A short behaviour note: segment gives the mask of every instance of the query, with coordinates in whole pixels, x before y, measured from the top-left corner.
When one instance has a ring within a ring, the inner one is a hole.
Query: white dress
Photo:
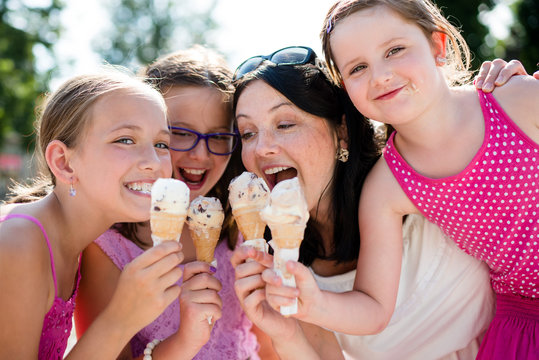
[[[395,311],[386,329],[379,334],[366,336],[358,336],[335,333],[346,359],[367,359],[371,360],[388,359],[410,360],[451,359],[475,359],[482,336],[494,314],[494,297],[491,287],[487,266],[458,249],[452,240],[445,236],[438,227],[419,215],[409,215],[403,226],[403,258],[400,282]],[[336,292],[348,291],[352,289],[356,270],[347,273],[330,277],[321,277],[313,273],[320,289]]]

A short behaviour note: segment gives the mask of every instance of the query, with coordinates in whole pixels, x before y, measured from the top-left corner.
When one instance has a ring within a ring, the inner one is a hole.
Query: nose
[[[276,138],[271,130],[266,131],[261,129],[257,135],[256,140],[255,155],[259,157],[265,157],[277,154],[279,151],[279,147]]]
[[[195,160],[201,160],[209,158],[210,154],[209,149],[208,151],[207,145],[204,139],[201,138],[197,144],[194,148],[188,151],[189,157]]]
[[[376,85],[383,85],[389,81],[393,77],[393,73],[390,67],[386,65],[382,64],[378,64],[376,65],[371,65],[372,82]]]
[[[159,154],[153,143],[145,146],[141,151],[141,158],[139,162],[139,168],[142,170],[154,172],[161,171],[167,172],[171,172],[171,161],[169,155],[166,160]]]

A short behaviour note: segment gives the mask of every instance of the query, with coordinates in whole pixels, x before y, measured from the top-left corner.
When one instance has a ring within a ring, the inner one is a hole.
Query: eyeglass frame
[[[236,69],[233,76],[233,80],[236,81],[240,79],[249,73],[255,70],[265,61],[269,61],[278,66],[283,65],[301,65],[311,63],[315,64],[316,62],[317,56],[315,52],[312,48],[304,46],[289,46],[277,50],[268,55],[258,55],[250,57],[243,61]],[[293,49],[293,48],[306,49],[307,53],[303,61],[286,62],[275,62],[271,60],[274,55],[284,50]],[[260,57],[261,61],[257,66],[250,70],[238,75],[238,72],[242,66],[246,64],[249,61]]]
[[[197,138],[193,145],[187,149],[180,149],[174,148],[169,145],[169,149],[176,151],[185,152],[189,151],[193,149],[197,146],[201,139],[205,140],[207,150],[213,155],[222,156],[226,156],[232,154],[241,140],[240,135],[236,128],[233,133],[224,133],[226,132],[212,133],[204,134],[194,130],[187,128],[172,126],[168,126],[168,128],[171,132],[171,136],[175,136],[174,135],[171,130],[179,130],[186,131],[193,134],[197,136]],[[208,143],[208,139],[214,135],[229,135],[233,136],[236,140],[233,145],[231,150],[226,153],[216,153],[211,150]]]

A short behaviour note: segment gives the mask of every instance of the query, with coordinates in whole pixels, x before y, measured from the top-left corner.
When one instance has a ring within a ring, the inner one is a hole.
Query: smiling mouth
[[[391,99],[397,95],[397,94],[405,87],[403,86],[391,91],[390,91],[375,98],[375,100],[387,100]]]
[[[196,186],[200,185],[204,182],[207,171],[206,169],[198,169],[182,168],[178,168],[181,178],[185,183],[189,185]]]
[[[144,182],[133,182],[125,185],[128,189],[134,191],[147,195],[151,195],[151,193],[152,183]]]
[[[275,185],[284,180],[291,179],[297,176],[297,169],[290,167],[272,167],[274,168],[269,168],[264,171],[265,177],[267,183],[271,190]]]

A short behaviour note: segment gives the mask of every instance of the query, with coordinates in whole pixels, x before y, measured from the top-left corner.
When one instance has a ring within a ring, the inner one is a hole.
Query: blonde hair
[[[385,6],[398,14],[406,20],[415,24],[422,30],[429,41],[431,41],[431,36],[435,31],[447,35],[446,46],[446,58],[447,62],[443,69],[447,80],[450,85],[458,85],[467,83],[471,77],[470,66],[471,54],[468,46],[457,28],[451,24],[442,14],[439,8],[429,0],[338,0],[330,9],[327,14],[320,34],[324,55],[332,77],[338,84],[342,82],[342,77],[335,64],[330,42],[332,32],[339,22],[355,12],[381,5]]]
[[[84,134],[91,121],[90,111],[97,100],[111,93],[122,91],[151,98],[161,105],[165,113],[166,109],[164,100],[158,91],[138,78],[115,67],[107,66],[102,72],[77,76],[66,81],[53,93],[48,96],[42,106],[42,110],[35,124],[37,132],[37,141],[36,154],[40,169],[40,174],[31,185],[25,186],[18,184],[11,188],[11,197],[20,201],[25,202],[25,194],[37,194],[42,195],[50,192],[56,183],[54,176],[47,165],[44,156],[48,144],[54,140],[62,141],[68,148],[74,148],[80,144]]]

